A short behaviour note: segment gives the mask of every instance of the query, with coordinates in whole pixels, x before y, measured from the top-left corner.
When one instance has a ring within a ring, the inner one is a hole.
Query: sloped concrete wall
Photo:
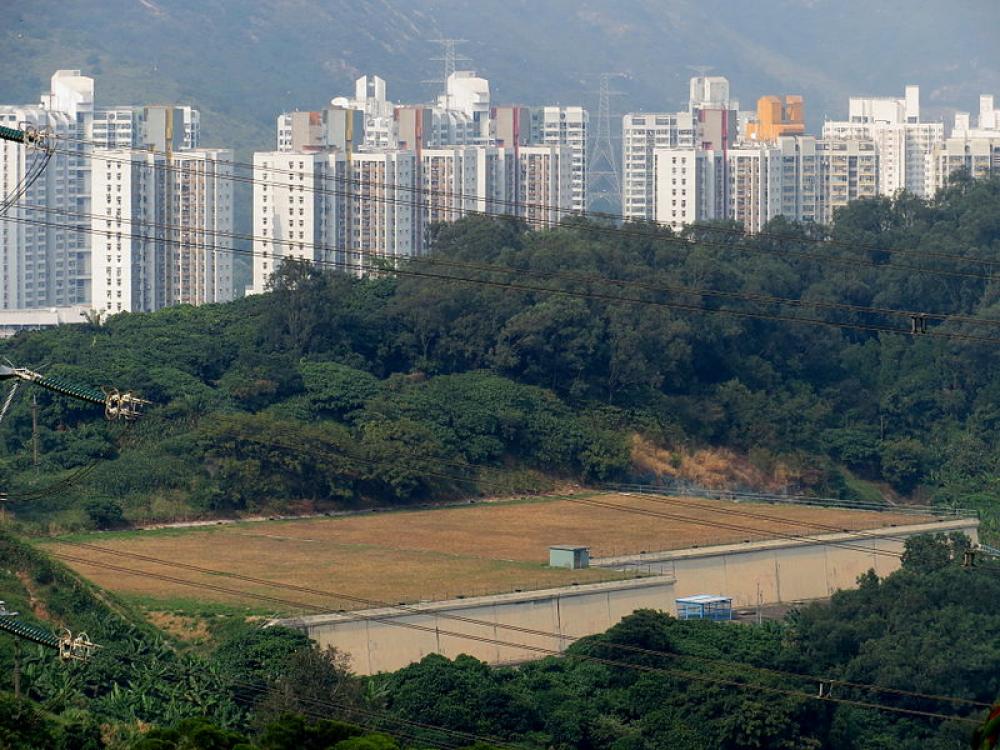
[[[637,609],[654,609],[676,614],[675,598],[703,593],[731,596],[736,607],[756,606],[759,590],[762,604],[785,603],[827,598],[838,590],[854,588],[858,577],[872,568],[882,577],[898,569],[905,539],[921,534],[959,531],[978,541],[978,520],[962,519],[837,534],[811,535],[811,539],[775,540],[591,560],[592,566],[634,571],[643,577],[554,589],[411,605],[405,609],[385,608],[281,620],[277,623],[305,630],[322,648],[331,645],[351,656],[353,669],[360,674],[395,671],[434,652],[452,658],[465,653],[491,664],[517,663],[563,651],[576,638],[603,632]]]
[[[322,648],[331,645],[351,656],[353,670],[361,675],[397,670],[434,652],[452,658],[465,653],[491,664],[517,663],[563,651],[576,638],[605,631],[636,610],[644,608],[673,611],[675,595],[672,577],[656,576],[527,592],[412,605],[404,611],[394,608],[376,609],[281,620],[277,623],[305,630]]]
[[[934,522],[834,534],[811,534],[809,540],[773,540],[591,560],[592,566],[636,571],[641,574],[667,575],[675,578],[677,597],[699,594],[717,594],[732,597],[735,607],[756,606],[759,590],[762,604],[786,603],[827,598],[838,590],[855,588],[858,577],[871,569],[882,577],[898,570],[906,539],[920,534],[961,532],[978,542],[978,519],[950,519]]]

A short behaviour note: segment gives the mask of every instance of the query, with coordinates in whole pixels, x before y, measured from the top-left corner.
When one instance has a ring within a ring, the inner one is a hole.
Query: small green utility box
[[[549,547],[549,567],[559,567],[571,569],[580,569],[589,567],[589,548],[584,546],[560,545],[554,545]]]

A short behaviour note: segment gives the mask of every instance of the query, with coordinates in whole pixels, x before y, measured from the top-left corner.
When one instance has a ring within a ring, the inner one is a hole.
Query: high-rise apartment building
[[[0,224],[0,256],[3,262],[0,283],[0,308],[11,309],[72,305],[82,301],[78,272],[86,239],[70,229],[79,222],[75,212],[84,209],[78,166],[79,157],[66,154],[63,140],[59,152],[51,157],[45,170],[19,201],[4,211],[8,219]],[[10,196],[46,158],[42,150],[8,141],[0,141],[0,194]],[[48,129],[56,138],[74,138],[78,133],[75,121],[67,113],[30,107],[0,107],[0,125],[20,129],[28,126],[43,130]]]
[[[171,153],[141,149],[95,149],[92,154],[93,169],[91,234],[93,238],[91,261],[93,277],[93,309],[106,313],[154,311],[175,304],[199,305],[233,299],[233,223],[231,150],[221,149],[190,149]]]
[[[725,153],[727,189],[725,217],[741,223],[747,232],[759,232],[769,220],[782,213],[782,190],[783,166],[781,149],[772,145],[760,144],[749,144],[745,146],[731,149]]]
[[[285,258],[292,257],[329,264],[341,270],[361,275],[385,264],[392,266],[402,259],[420,255],[425,251],[428,227],[437,222],[453,222],[474,212],[523,216],[533,227],[551,227],[572,209],[572,149],[558,146],[525,146],[518,150],[485,146],[458,146],[410,150],[374,150],[348,154],[339,150],[257,153],[254,158],[254,282],[247,292],[265,292],[269,278]]]
[[[944,141],[944,123],[925,123],[920,121],[920,98],[918,86],[907,86],[904,98],[880,97],[851,97],[849,104],[849,116],[847,121],[829,121],[824,124],[822,137],[826,140],[872,140],[878,152],[880,165],[879,192],[884,195],[893,195],[902,189],[922,197],[930,197],[929,183],[926,171],[929,156],[935,147]]]
[[[421,150],[420,156],[420,191],[411,198],[421,203],[421,224],[425,229],[432,223],[456,221],[472,213],[515,214],[515,174],[512,150],[480,146],[463,146]]]
[[[232,161],[231,151],[197,151],[201,116],[193,107],[151,106],[95,106],[94,81],[77,70],[59,70],[52,76],[50,91],[42,96],[40,106],[0,108],[0,121],[13,127],[30,126],[52,131],[58,146],[42,176],[8,215],[48,222],[48,226],[8,223],[0,235],[0,255],[4,256],[3,307],[56,307],[86,303],[101,311],[149,310],[182,302],[197,304],[232,298],[232,257],[228,251],[220,256],[202,246],[231,243],[213,232],[232,230],[232,191],[227,166],[215,164],[218,159]],[[42,154],[6,141],[0,145],[0,186],[13,186]]]
[[[622,213],[627,220],[651,220],[656,216],[655,197],[657,186],[654,151],[661,148],[692,149],[725,152],[735,144],[739,130],[739,103],[731,98],[729,80],[720,76],[703,76],[690,79],[688,111],[673,113],[628,113],[622,119],[623,158],[622,163]],[[670,215],[676,208],[678,218],[684,214],[671,198]]]
[[[233,213],[232,150],[201,148],[183,150],[172,155],[172,169],[166,177],[173,201],[167,204],[167,212],[172,228],[169,233],[167,251],[172,278],[168,278],[167,305],[184,304],[196,305],[230,301],[233,297],[233,256],[232,249]]]
[[[342,268],[359,273],[423,253],[432,223],[454,221],[473,212],[518,215],[534,227],[552,227],[569,213],[586,208],[587,142],[588,113],[581,107],[493,106],[488,81],[469,71],[456,71],[445,81],[445,89],[434,104],[394,105],[385,99],[385,82],[375,76],[357,79],[354,98],[336,98],[322,111],[284,113],[277,119],[277,151],[255,155],[255,174],[258,178],[278,163],[302,163],[306,181],[317,179],[346,193],[344,205],[309,215],[306,210],[291,231],[302,234],[301,253],[308,257],[310,225],[313,239],[322,235]],[[272,236],[258,242],[251,293],[263,291],[286,251]],[[285,211],[280,194],[268,193],[262,187],[254,187],[254,233],[275,232],[277,218]],[[333,138],[328,119],[335,110],[351,125]],[[322,253],[315,260],[329,259]]]
[[[725,202],[725,163],[720,152],[690,148],[656,149],[654,153],[654,220],[680,231],[685,225],[722,218],[722,208]]]
[[[292,258],[327,264],[339,270],[357,272],[357,267],[347,265],[345,254],[349,224],[347,215],[348,205],[347,159],[343,152],[324,151],[305,153],[274,152],[258,153],[254,155],[254,203],[253,218],[254,252],[253,283],[247,293],[260,293],[266,291],[267,281],[285,258]]]
[[[830,222],[835,211],[853,200],[875,197],[878,193],[878,156],[874,143],[868,140],[818,140],[809,136],[784,136],[771,144],[749,143],[724,151],[699,149],[659,149],[655,151],[655,219],[676,229],[699,222],[723,219],[739,221],[750,232],[760,231],[768,221],[778,216],[800,221]]]
[[[845,140],[837,138],[820,140],[816,143],[819,171],[819,187],[817,205],[817,221],[826,224],[831,223],[837,210],[856,200],[876,197],[879,193],[880,157],[876,143],[870,140]]]
[[[695,147],[707,150],[717,150],[724,151],[733,145],[738,137],[740,116],[738,100],[731,98],[729,80],[720,76],[703,76],[690,79],[689,90],[689,112],[695,121]]]
[[[572,178],[572,209],[583,213],[587,208],[587,174],[589,113],[581,106],[545,106],[532,109],[532,134],[530,143],[540,145],[570,146],[572,154],[571,168]]]
[[[790,220],[802,222],[818,222],[818,209],[820,197],[820,159],[817,149],[817,138],[810,136],[780,136],[775,143],[780,151],[782,163],[781,192],[781,207],[780,214]]]
[[[694,148],[696,132],[694,116],[687,112],[673,113],[630,113],[622,117],[623,158],[622,163],[622,210],[626,220],[652,220],[654,216],[655,181],[654,176],[654,151],[659,148]]]
[[[577,154],[571,146],[566,145],[524,146],[519,149],[517,169],[519,214],[533,230],[555,227],[572,210],[577,210],[578,187],[575,170]]]
[[[928,168],[928,180],[930,188],[935,191],[946,186],[952,175],[959,171],[964,171],[975,179],[985,179],[995,175],[1000,175],[1000,130],[991,137],[984,135],[975,136],[961,135],[947,139],[944,143],[935,147],[929,159]]]
[[[300,111],[284,113],[277,118],[277,151],[282,152],[301,152],[322,150],[332,148],[348,151],[358,150],[364,145],[366,137],[365,116],[362,110],[336,105],[332,105],[320,111]]]
[[[90,296],[89,236],[72,228],[81,223],[80,215],[90,211],[89,189],[90,171],[86,142],[93,113],[93,80],[80,74],[79,70],[59,70],[52,76],[50,91],[42,95],[39,105],[0,106],[0,124],[17,129],[32,127],[52,134],[58,147],[49,160],[45,170],[21,198],[6,211],[7,220],[0,228],[0,257],[3,261],[0,282],[0,308],[7,309],[67,306],[88,302]],[[45,154],[36,148],[3,140],[0,144],[0,193],[10,195],[45,158]]]
[[[153,311],[166,305],[167,244],[166,183],[168,178],[164,155],[124,148],[95,150],[92,190],[93,217],[90,222],[92,242],[92,304],[95,310],[107,313]]]

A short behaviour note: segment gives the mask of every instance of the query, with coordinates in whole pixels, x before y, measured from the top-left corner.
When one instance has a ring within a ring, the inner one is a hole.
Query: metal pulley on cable
[[[99,390],[89,386],[84,386],[56,377],[43,375],[25,368],[0,365],[0,380],[14,379],[18,381],[29,382],[51,391],[83,401],[104,407],[106,418],[110,421],[120,420],[130,422],[138,419],[141,415],[143,406],[151,403],[130,392],[121,392],[116,389]]]
[[[927,324],[929,315],[926,313],[920,313],[910,315],[911,327],[911,334],[914,335],[928,334],[928,328]]]

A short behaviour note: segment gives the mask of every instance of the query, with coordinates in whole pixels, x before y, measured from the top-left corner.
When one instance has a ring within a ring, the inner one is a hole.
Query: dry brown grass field
[[[113,592],[140,599],[147,605],[198,601],[245,607],[258,612],[294,613],[296,606],[189,587],[141,575],[153,573],[335,609],[357,609],[357,602],[248,583],[73,546],[65,541],[82,541],[110,549],[231,572],[383,602],[411,602],[607,580],[618,574],[596,569],[572,571],[546,568],[549,544],[590,545],[593,557],[773,538],[789,534],[814,535],[842,529],[859,530],[921,521],[912,515],[682,498],[684,506],[635,495],[607,494],[579,498],[677,516],[673,519],[645,516],[609,508],[598,508],[563,498],[487,503],[449,508],[296,520],[249,522],[199,528],[92,535],[44,542],[46,550],[136,570],[138,576],[79,562],[71,563],[80,573]],[[700,522],[738,526],[741,530],[717,528]],[[732,515],[731,511],[753,513],[768,519]]]

